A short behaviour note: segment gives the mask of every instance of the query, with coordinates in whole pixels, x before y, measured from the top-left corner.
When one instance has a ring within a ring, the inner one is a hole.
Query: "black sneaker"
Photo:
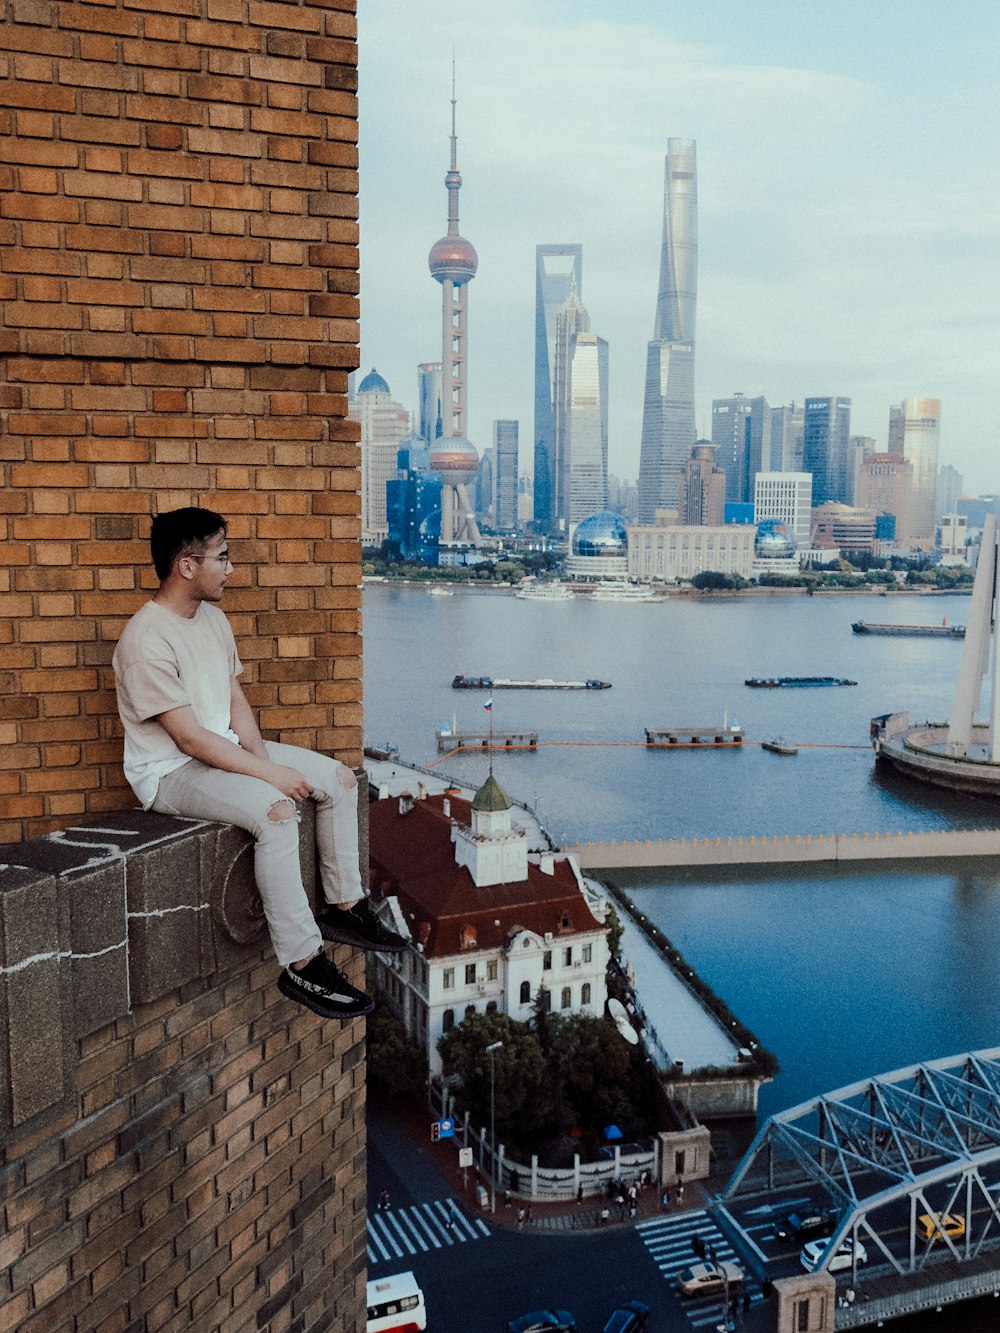
[[[286,966],[278,980],[278,988],[286,997],[304,1005],[324,1018],[349,1018],[372,1013],[376,1001],[350,984],[322,952],[308,962],[300,971]]]
[[[323,937],[327,940],[354,945],[363,949],[392,952],[401,952],[408,944],[404,937],[385,926],[380,920],[366,896],[348,910],[332,905],[326,906],[316,919]]]

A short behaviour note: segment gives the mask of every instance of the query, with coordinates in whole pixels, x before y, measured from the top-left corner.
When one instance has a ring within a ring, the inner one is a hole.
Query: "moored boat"
[[[964,638],[966,630],[965,625],[948,625],[944,618],[940,625],[879,623],[859,621],[851,623],[854,634],[867,635],[960,638]]]
[[[565,585],[558,581],[551,582],[540,582],[526,583],[519,586],[514,595],[517,599],[528,600],[536,600],[550,602],[564,602],[575,599],[573,591]]]
[[[798,752],[798,746],[787,743],[777,738],[770,740],[761,742],[761,749],[780,755],[796,755]]]
[[[806,677],[775,677],[767,678],[753,677],[745,679],[745,685],[754,688],[817,687],[830,686],[857,686],[857,681],[852,679],[829,676],[808,676]]]
[[[568,690],[603,690],[611,688],[611,682],[595,679],[563,681],[546,678],[531,680],[522,680],[484,676],[469,676],[458,674],[452,680],[452,689],[478,689],[482,690],[505,689]]]

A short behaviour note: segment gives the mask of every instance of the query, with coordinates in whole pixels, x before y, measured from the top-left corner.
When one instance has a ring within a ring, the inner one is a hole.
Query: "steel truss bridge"
[[[761,1129],[713,1210],[761,1279],[803,1271],[798,1256],[801,1240],[779,1244],[760,1218],[780,1218],[795,1206],[801,1213],[824,1207],[836,1210],[838,1220],[815,1272],[828,1271],[842,1242],[852,1241],[855,1259],[833,1275],[841,1279],[835,1327],[845,1328],[1000,1290],[1000,1046],[916,1065],[850,1085],[773,1116]]]

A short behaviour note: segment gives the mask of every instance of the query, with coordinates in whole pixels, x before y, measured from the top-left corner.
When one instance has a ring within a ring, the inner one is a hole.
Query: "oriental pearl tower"
[[[479,459],[475,448],[466,436],[467,346],[468,283],[476,275],[478,260],[474,247],[459,234],[458,197],[462,182],[457,165],[456,105],[453,82],[450,166],[445,181],[448,192],[448,232],[431,247],[428,261],[431,274],[442,286],[442,434],[430,448],[429,468],[442,479],[441,543],[465,543],[478,547],[480,536],[466,486],[476,478]]]

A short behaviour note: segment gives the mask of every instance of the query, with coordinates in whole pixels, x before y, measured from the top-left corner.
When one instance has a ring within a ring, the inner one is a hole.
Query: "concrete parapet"
[[[833,1333],[835,1325],[836,1301],[836,1281],[828,1272],[776,1279],[773,1283],[777,1300],[776,1320],[774,1326],[776,1333]]]

